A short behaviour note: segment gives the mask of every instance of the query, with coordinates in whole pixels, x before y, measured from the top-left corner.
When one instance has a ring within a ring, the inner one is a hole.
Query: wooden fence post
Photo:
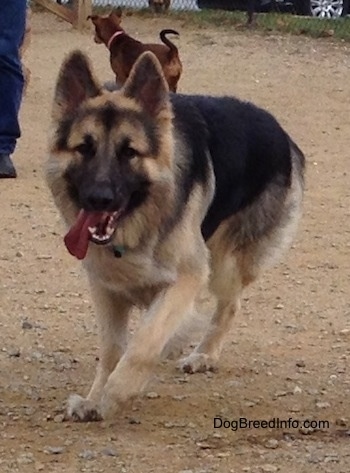
[[[89,25],[86,19],[92,12],[92,0],[70,0],[71,7],[67,7],[55,1],[49,0],[33,0],[38,4],[60,17],[69,22],[76,28],[81,31]]]
[[[73,5],[75,8],[76,13],[74,26],[80,31],[87,27],[89,24],[87,20],[87,17],[92,14],[92,0],[74,0]]]

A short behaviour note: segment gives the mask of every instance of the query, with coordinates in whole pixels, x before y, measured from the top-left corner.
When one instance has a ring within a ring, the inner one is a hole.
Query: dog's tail
[[[171,42],[166,36],[166,35],[171,34],[179,36],[179,34],[177,31],[170,29],[165,29],[160,32],[160,38],[163,43],[169,48],[169,60],[173,59],[174,57],[178,56],[178,50],[174,43]]]
[[[292,139],[291,137],[287,137],[289,138],[290,149],[292,154],[292,159],[296,166],[301,179],[302,180],[303,180],[305,168],[306,161],[304,153],[301,150],[298,146]]]

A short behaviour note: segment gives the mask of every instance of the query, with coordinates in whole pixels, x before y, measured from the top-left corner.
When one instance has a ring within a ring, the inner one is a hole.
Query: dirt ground
[[[107,50],[93,42],[91,31],[81,35],[65,23],[48,14],[38,13],[33,16],[33,39],[25,61],[33,73],[21,113],[23,133],[15,157],[19,179],[0,183],[2,229],[0,239],[0,439],[0,472],[27,472],[224,473],[312,472],[345,473],[350,472],[350,381],[347,363],[350,356],[350,186],[349,44],[298,37],[261,37],[254,33],[193,28],[167,19],[126,18],[124,24],[128,32],[145,41],[155,41],[160,28],[172,27],[180,31],[179,47],[184,66],[180,92],[230,94],[253,101],[274,113],[306,153],[308,163],[304,213],[295,244],[283,260],[246,294],[241,312],[224,350],[219,371],[214,374],[184,375],[177,371],[172,360],[161,365],[144,396],[135,402],[133,409],[122,413],[113,428],[102,423],[78,424],[62,421],[65,402],[70,393],[86,394],[94,375],[97,351],[96,327],[86,281],[78,262],[68,255],[62,242],[63,228],[49,195],[43,177],[50,109],[55,79],[63,56],[72,48],[81,48],[90,54],[100,79],[111,79]],[[241,417],[251,420],[313,420],[330,422],[318,428],[285,428],[214,429],[214,416],[233,421]]]

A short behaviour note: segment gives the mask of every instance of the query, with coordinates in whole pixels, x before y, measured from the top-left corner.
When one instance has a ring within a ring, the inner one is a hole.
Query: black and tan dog
[[[65,241],[68,251],[82,261],[88,275],[100,330],[100,354],[96,377],[86,399],[75,394],[70,400],[68,412],[73,419],[85,421],[113,415],[120,406],[144,388],[161,353],[173,335],[195,308],[199,293],[208,285],[218,302],[209,330],[195,351],[181,363],[186,372],[209,370],[217,362],[224,339],[240,306],[241,293],[290,243],[300,215],[303,191],[304,155],[271,115],[249,103],[226,97],[170,95],[160,64],[152,53],[144,53],[136,63],[124,87],[116,92],[103,91],[95,80],[88,61],[82,53],[74,51],[62,65],[56,88],[53,112],[54,131],[47,170],[47,181],[68,229]],[[143,307],[148,311],[130,342],[126,345],[127,317],[134,306]]]
[[[154,11],[156,13],[166,12],[169,10],[171,1],[169,0],[148,0],[148,2],[150,9]]]

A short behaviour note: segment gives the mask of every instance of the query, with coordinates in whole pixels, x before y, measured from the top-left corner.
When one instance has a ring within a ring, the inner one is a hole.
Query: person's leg
[[[18,114],[21,102],[24,81],[22,71],[21,61],[19,55],[19,50],[24,36],[26,12],[27,4],[26,0],[13,0],[1,2],[0,27],[0,177],[16,177],[16,172],[11,160],[10,155],[14,152],[16,145],[16,141],[20,135],[20,129],[18,121]]]

